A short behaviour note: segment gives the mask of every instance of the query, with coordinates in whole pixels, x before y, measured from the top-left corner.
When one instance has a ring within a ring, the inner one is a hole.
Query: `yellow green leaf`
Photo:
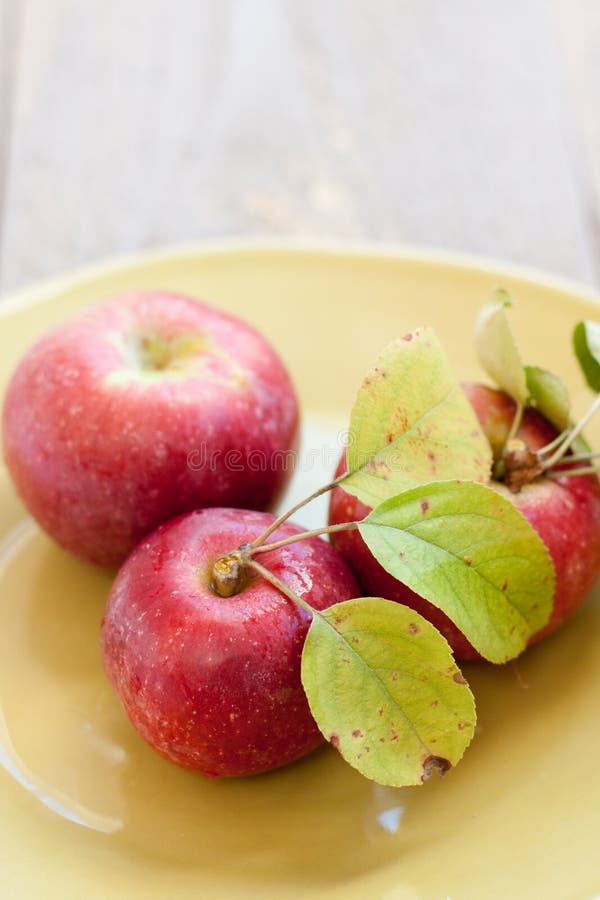
[[[388,345],[364,380],[358,394],[351,416],[347,454],[349,474],[343,481],[344,489],[372,507],[407,488],[423,482],[453,478],[487,481],[490,475],[491,450],[471,406],[454,377],[437,337],[431,328],[421,328]]]
[[[314,617],[305,642],[302,658],[302,680],[312,714],[325,737],[337,748],[345,760],[367,777],[383,785],[400,786],[420,784],[436,771],[442,774],[460,760],[474,733],[475,709],[473,697],[453,658],[447,642],[431,624],[406,606],[370,596],[335,604]]]
[[[484,658],[496,663],[502,663],[517,656],[525,647],[530,637],[547,623],[551,611],[555,582],[552,560],[541,538],[511,501],[492,488],[477,483],[435,482],[409,490],[381,504],[358,526],[361,535],[380,564],[400,581],[443,611]]]

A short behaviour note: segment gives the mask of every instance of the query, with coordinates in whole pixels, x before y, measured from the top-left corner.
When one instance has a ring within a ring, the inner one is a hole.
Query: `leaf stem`
[[[599,470],[594,466],[587,466],[573,469],[555,469],[545,472],[547,476],[555,478],[562,477],[568,477],[592,474],[600,474]]]
[[[251,557],[258,553],[270,551],[296,542],[325,534],[329,534],[354,529],[358,527],[359,521],[341,523],[303,532],[269,544],[261,544],[257,546],[252,545],[248,552]]]
[[[544,469],[550,469],[558,463],[563,457],[576,438],[582,431],[585,426],[600,407],[600,394],[598,394],[594,401],[583,416],[568,435],[564,441],[560,443],[555,451],[548,460],[544,462]]]
[[[505,444],[506,447],[516,436],[522,421],[524,409],[524,403],[517,403],[516,406],[515,413]]]
[[[567,463],[570,464],[574,462],[578,462],[589,461],[593,459],[600,458],[600,451],[578,454],[569,455],[567,458],[561,461],[566,465]]]
[[[298,606],[310,614],[320,616],[319,611],[315,609],[308,603],[297,595],[282,581],[269,570],[252,558],[247,561],[247,565],[251,567],[266,580],[270,582],[275,587],[285,596]]]
[[[263,544],[266,539],[282,524],[299,510],[313,500],[333,489],[345,479],[348,473],[345,473],[336,479],[318,489],[302,500],[297,503],[286,512],[278,516],[264,532],[251,543],[251,548],[254,549]]]
[[[537,451],[538,456],[544,455],[551,452],[556,447],[570,434],[572,428],[567,428],[559,434],[551,441],[545,445]]]

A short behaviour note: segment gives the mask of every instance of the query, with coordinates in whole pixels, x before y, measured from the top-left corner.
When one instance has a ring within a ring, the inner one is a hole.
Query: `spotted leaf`
[[[372,507],[409,487],[428,481],[458,478],[488,481],[491,465],[491,450],[471,406],[455,379],[437,337],[431,328],[421,328],[388,345],[365,378],[357,396],[351,416],[347,454],[349,473],[343,481],[344,489]]]
[[[445,613],[483,657],[493,662],[502,663],[518,655],[525,647],[530,637],[547,623],[551,611],[555,580],[553,564],[542,540],[510,500],[496,490],[480,484],[451,481],[426,484],[404,492],[373,510],[359,526],[359,531],[375,557],[387,571]]]
[[[302,658],[302,681],[312,713],[321,731],[349,763],[367,777],[383,785],[400,786],[420,784],[436,771],[442,774],[460,760],[474,733],[475,709],[473,697],[465,680],[454,662],[448,643],[431,624],[407,607],[380,598],[368,597],[335,604],[314,617],[305,642]]]

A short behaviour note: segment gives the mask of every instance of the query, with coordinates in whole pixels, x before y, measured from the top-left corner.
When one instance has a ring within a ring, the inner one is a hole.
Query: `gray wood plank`
[[[585,200],[584,210],[595,269],[600,279],[600,3],[596,0],[553,0],[556,36],[565,64],[563,68],[565,84],[568,95],[570,113],[566,126],[572,155],[581,187],[581,193]]]
[[[9,163],[11,140],[12,108],[15,86],[15,67],[17,56],[18,34],[18,26],[20,6],[8,0],[0,0],[0,246],[2,241],[4,204]],[[0,285],[2,280],[2,272],[0,264]]]
[[[176,242],[235,235],[284,235],[414,242],[503,257],[592,281],[594,277],[581,182],[574,175],[559,105],[565,102],[557,45],[548,28],[548,8],[544,0],[500,1],[458,0],[450,5],[434,0],[303,0],[179,0],[175,6],[166,0],[55,0],[49,5],[23,0],[24,14],[12,154],[1,255],[5,289],[105,256]]]

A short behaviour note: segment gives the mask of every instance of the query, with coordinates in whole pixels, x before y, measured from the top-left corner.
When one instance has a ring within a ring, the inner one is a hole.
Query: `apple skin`
[[[90,308],[79,318],[47,334],[26,353],[9,383],[3,414],[3,438],[6,463],[18,492],[35,520],[63,547],[87,561],[113,567],[121,563],[139,540],[163,522],[194,508],[227,505],[265,510],[273,506],[293,470],[286,455],[297,447],[298,407],[293,385],[280,359],[262,336],[241,320],[187,297],[161,292],[144,292],[111,299]]]
[[[239,594],[223,600],[209,586],[213,561],[260,535],[274,520],[269,513],[214,508],[192,512],[164,525],[140,543],[118,573],[108,601],[102,625],[102,653],[107,674],[134,727],[157,752],[169,760],[210,777],[233,777],[260,773],[296,760],[314,749],[324,741],[310,713],[300,678],[300,659],[311,617],[261,577],[255,577]],[[321,538],[311,538],[259,555],[260,562],[314,608],[319,609],[361,595],[357,584],[343,557]],[[280,540],[304,530],[286,522],[268,540]]]
[[[551,478],[542,476],[516,493],[512,493],[503,484],[493,481],[492,486],[513,502],[541,537],[550,552],[556,572],[556,588],[550,621],[530,639],[530,645],[553,631],[569,617],[588,594],[600,573],[600,483],[595,475]],[[482,658],[445,614],[386,572],[374,558],[356,530],[331,535],[332,542],[348,561],[365,593],[385,597],[410,606],[434,624],[450,643],[457,659],[468,661]],[[506,440],[515,410],[513,399],[500,391],[478,384],[463,384],[463,388],[493,448],[501,448]],[[533,450],[539,450],[558,434],[553,426],[535,410],[527,409],[517,435]],[[339,487],[333,490],[330,502],[329,523],[333,524],[362,519],[371,509]],[[338,467],[336,475],[341,474],[346,468],[344,456]]]

